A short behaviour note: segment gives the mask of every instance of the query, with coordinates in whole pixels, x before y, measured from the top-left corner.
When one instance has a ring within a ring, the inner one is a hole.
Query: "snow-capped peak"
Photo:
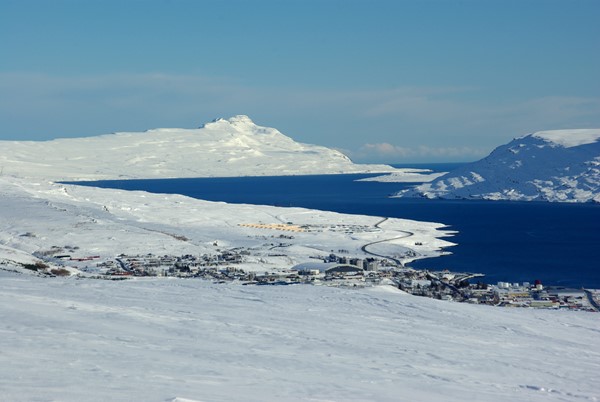
[[[236,115],[226,120],[231,124],[234,125],[256,125],[249,116],[245,115]]]
[[[236,115],[227,119],[219,117],[214,119],[210,122],[202,125],[198,128],[206,128],[226,126],[231,126],[235,127],[239,129],[250,128],[254,128],[258,127],[249,116],[245,115]]]
[[[600,140],[600,129],[570,129],[568,130],[557,130],[541,131],[531,134],[531,136],[539,138],[549,142],[553,142],[566,148],[589,144],[596,142]]]

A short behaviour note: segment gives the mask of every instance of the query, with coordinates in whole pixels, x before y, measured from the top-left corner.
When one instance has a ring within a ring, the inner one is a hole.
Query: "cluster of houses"
[[[242,271],[232,266],[241,264],[244,260],[244,256],[248,255],[249,251],[242,249],[233,249],[231,250],[225,250],[217,254],[212,255],[206,254],[199,256],[190,255],[176,256],[165,255],[163,256],[156,256],[152,254],[138,255],[129,256],[124,254],[119,255],[113,260],[108,260],[97,264],[97,268],[105,275],[110,276],[176,276],[180,277],[199,276],[206,271],[214,272],[218,273],[223,270],[234,271]]]
[[[581,289],[545,288],[538,279],[532,286],[528,281],[521,284],[517,283],[512,284],[504,282],[500,282],[494,287],[495,299],[498,305],[508,307],[527,307],[542,308],[565,309],[595,311],[599,311],[598,300],[598,294]]]
[[[401,280],[399,284],[399,288],[416,295],[476,304],[484,304],[505,307],[520,307],[596,311],[600,311],[600,296],[597,292],[593,292],[582,289],[570,289],[554,287],[546,289],[538,279],[533,285],[528,282],[518,283],[499,282],[495,285],[489,285],[479,281],[474,284],[469,283],[469,280],[483,275],[477,274],[464,274],[445,271],[441,272],[417,271],[417,279]]]
[[[137,276],[165,276],[208,279],[217,282],[238,281],[245,285],[279,285],[306,284],[351,287],[363,287],[385,283],[393,285],[410,294],[444,300],[509,307],[522,307],[600,311],[600,293],[575,289],[547,289],[538,281],[532,284],[500,282],[496,285],[489,285],[477,280],[474,284],[470,281],[484,276],[481,274],[420,270],[400,266],[388,259],[348,257],[348,250],[338,250],[338,254],[312,256],[310,262],[305,262],[288,269],[278,269],[266,272],[249,271],[241,268],[250,254],[250,250],[243,248],[220,250],[215,254],[173,256],[169,255],[158,256],[153,254],[129,255],[122,254],[113,259],[101,261],[99,256],[74,257],[68,253],[58,254],[58,250],[44,257],[55,263],[59,262],[63,265],[78,266],[80,270],[87,271],[103,278],[118,279]],[[91,262],[96,262],[95,266],[90,266]]]
[[[385,259],[367,258],[352,258],[332,253],[326,256],[313,256],[313,261],[302,263],[288,269],[280,269],[270,272],[247,271],[239,267],[250,253],[244,249],[222,250],[220,254],[196,256],[188,255],[178,256],[156,256],[152,254],[129,256],[123,254],[114,259],[97,264],[106,277],[141,276],[170,276],[207,279],[217,282],[238,281],[245,285],[281,285],[304,284],[352,287],[362,287],[385,283],[391,284],[410,294],[444,300],[509,307],[525,307],[598,311],[598,304],[593,301],[597,294],[587,294],[585,290],[547,289],[538,280],[533,284],[500,282],[496,285],[488,285],[479,280],[483,275],[479,274],[444,271],[439,272],[400,267]],[[473,279],[479,279],[474,283],[470,283]],[[339,250],[343,254],[345,250]]]

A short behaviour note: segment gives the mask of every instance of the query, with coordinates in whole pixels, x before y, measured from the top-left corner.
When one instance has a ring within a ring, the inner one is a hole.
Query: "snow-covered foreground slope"
[[[0,167],[4,174],[21,177],[48,178],[54,180],[91,180],[129,178],[214,177],[314,174],[388,172],[397,170],[387,165],[356,165],[340,152],[321,146],[298,143],[273,128],[258,126],[249,117],[241,115],[226,119],[218,119],[197,129],[157,129],[139,133],[121,133],[83,138],[59,139],[41,142],[27,141],[0,141]]]
[[[3,340],[0,355],[0,388],[3,401],[168,401],[172,400],[221,401],[464,401],[466,397],[479,401],[591,401],[599,399],[598,376],[600,369],[600,322],[594,313],[502,309],[458,304],[408,296],[388,287],[357,290],[308,286],[252,287],[195,280],[157,279],[120,282],[26,277],[0,271],[0,331]]]
[[[433,181],[399,193],[398,196],[424,196],[430,198],[472,198],[498,200],[549,201],[556,202],[600,202],[600,129],[588,129],[584,130],[560,130],[539,132],[518,138],[507,144],[497,148],[487,157],[477,162],[463,166]]]

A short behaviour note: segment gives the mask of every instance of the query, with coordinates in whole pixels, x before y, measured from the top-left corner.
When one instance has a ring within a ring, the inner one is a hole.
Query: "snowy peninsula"
[[[370,256],[360,248],[375,241],[370,251],[397,259],[405,263],[417,258],[434,257],[444,253],[441,249],[454,244],[442,239],[454,233],[444,229],[444,224],[398,219],[388,219],[383,222],[381,217],[349,215],[298,208],[284,208],[265,206],[232,204],[205,201],[179,195],[168,195],[52,183],[4,177],[0,179],[0,265],[16,266],[43,262],[47,265],[61,267],[69,264],[74,273],[103,261],[110,260],[121,254],[134,255],[217,255],[223,250],[245,250],[244,260],[235,266],[246,270],[261,271],[288,269],[300,263],[311,261],[311,257],[328,255],[334,250],[344,250],[347,257],[364,258]],[[72,260],[62,261],[59,256],[69,254]],[[98,257],[91,261],[84,259],[90,256]]]
[[[454,199],[473,199],[564,202],[600,202],[600,129],[580,129],[578,130],[559,130],[538,132],[521,137],[497,148],[487,157],[479,161],[468,164],[432,181],[398,193],[397,196],[405,196]]]

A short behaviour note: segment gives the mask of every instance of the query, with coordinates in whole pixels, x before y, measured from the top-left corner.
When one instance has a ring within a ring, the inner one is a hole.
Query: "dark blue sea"
[[[122,180],[76,183],[84,185],[131,190],[141,190],[156,193],[177,193],[201,199],[225,202],[302,207],[347,213],[411,219],[444,223],[460,233],[448,239],[459,244],[449,249],[452,255],[418,261],[410,265],[416,268],[443,269],[485,273],[488,284],[500,281],[520,282],[540,279],[544,284],[558,286],[600,288],[600,205],[529,202],[512,202],[389,198],[388,196],[413,184],[368,182],[359,182],[355,179],[374,176],[362,174],[330,175],[223,178]],[[409,167],[426,167],[436,171],[448,171],[459,164],[429,164],[421,166],[410,165]]]

